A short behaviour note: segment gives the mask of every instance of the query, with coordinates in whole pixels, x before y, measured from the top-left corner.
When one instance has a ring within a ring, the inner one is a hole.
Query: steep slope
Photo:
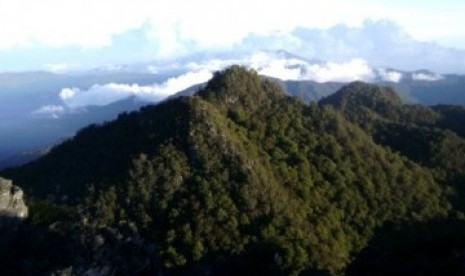
[[[39,160],[22,168],[1,172],[21,186],[32,199],[31,225],[55,225],[46,229],[72,245],[86,232],[90,225],[115,229],[132,222],[140,235],[138,241],[151,248],[142,255],[130,255],[132,269],[146,272],[220,274],[254,270],[270,274],[325,271],[335,274],[341,273],[357,252],[365,246],[376,229],[389,221],[421,221],[446,215],[449,208],[440,188],[427,170],[373,142],[372,138],[360,128],[346,120],[334,109],[304,104],[299,100],[285,96],[279,85],[260,78],[256,72],[234,66],[214,75],[205,88],[193,96],[169,100],[156,106],[143,107],[139,112],[120,115],[116,121],[86,128]],[[90,255],[74,256],[82,247],[56,262],[61,266],[49,265],[46,269],[52,271],[65,267],[83,265],[82,258],[92,264],[103,249],[109,250],[106,242],[91,245]],[[112,261],[110,266],[113,272],[134,274],[127,262],[117,263]],[[37,210],[48,210],[56,216],[33,216],[34,205]],[[66,220],[55,215],[65,209],[73,214]],[[34,266],[19,271],[35,272]],[[14,271],[15,262],[5,265]]]
[[[89,106],[83,109],[67,113],[61,114],[56,118],[50,118],[49,115],[32,118],[28,118],[17,123],[11,126],[4,126],[1,130],[3,135],[0,138],[0,169],[22,165],[34,160],[43,155],[51,147],[72,136],[80,129],[91,124],[96,124],[115,119],[123,111],[127,112],[137,110],[141,107],[149,104],[149,102],[140,101],[133,97],[132,97],[104,106]]]
[[[440,128],[452,130],[462,137],[465,137],[465,106],[447,105],[438,105],[436,106],[432,106],[432,109],[441,114],[442,119],[439,123]]]
[[[438,182],[453,188],[451,195],[456,206],[463,211],[465,207],[462,199],[465,194],[465,157],[465,151],[464,120],[465,108],[458,106],[437,106],[429,107],[418,105],[404,105],[392,89],[359,82],[350,84],[334,94],[320,101],[320,105],[325,106],[329,105],[342,112],[348,119],[362,127],[371,134],[377,143],[387,146],[414,161],[430,169]]]
[[[360,82],[354,82],[339,90],[339,91],[319,101],[319,105],[330,105],[343,112],[344,116],[357,123],[366,126],[376,120],[389,120],[402,123],[409,122],[423,124],[435,124],[439,119],[440,115],[427,107],[419,105],[402,105],[402,101],[396,92],[390,87],[386,87]]]
[[[346,271],[346,275],[420,275],[464,275],[463,258],[459,252],[464,252],[465,248],[465,223],[463,219],[449,219],[443,220],[403,225],[390,225],[377,233],[368,246],[360,252],[356,259],[352,262]]]

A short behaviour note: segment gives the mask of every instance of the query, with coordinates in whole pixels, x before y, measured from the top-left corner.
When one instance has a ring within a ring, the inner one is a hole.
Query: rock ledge
[[[24,194],[21,188],[12,184],[12,181],[7,179],[0,177],[0,227],[7,227],[15,224],[22,221],[27,218],[28,214],[28,208],[24,202],[23,198]]]

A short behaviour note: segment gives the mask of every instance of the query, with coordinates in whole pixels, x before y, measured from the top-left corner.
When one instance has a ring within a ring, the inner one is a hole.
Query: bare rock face
[[[28,217],[28,208],[25,204],[23,198],[23,193],[22,189],[17,186],[13,185],[11,180],[8,180],[0,177],[0,230],[9,230],[16,225]]]

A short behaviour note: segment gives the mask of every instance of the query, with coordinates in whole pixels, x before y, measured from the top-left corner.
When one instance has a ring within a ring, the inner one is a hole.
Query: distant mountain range
[[[297,96],[307,102],[316,101],[335,92],[349,82],[359,80],[391,86],[398,92],[403,101],[411,103],[420,103],[428,105],[445,104],[465,105],[465,75],[442,75],[426,70],[411,72],[382,68],[373,68],[360,60],[337,63],[306,59],[295,54],[284,51],[263,51],[242,56],[226,54],[212,57],[207,55],[197,55],[195,60],[180,60],[176,63],[160,63],[154,62],[98,68],[89,71],[58,74],[42,72],[8,73],[0,74],[0,132],[0,168],[25,162],[34,156],[24,152],[38,152],[61,140],[71,137],[81,128],[89,124],[99,123],[116,118],[118,113],[137,109],[142,106],[160,101],[167,97],[175,97],[194,93],[202,87],[214,71],[233,63],[241,64],[254,68],[262,75],[280,82],[289,95]]]

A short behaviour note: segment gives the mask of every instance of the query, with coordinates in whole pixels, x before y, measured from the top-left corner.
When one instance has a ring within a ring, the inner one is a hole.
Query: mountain
[[[417,76],[417,78],[410,79],[406,79],[393,86],[396,88],[396,89],[408,95],[416,102],[426,105],[451,104],[460,105],[465,105],[465,76],[461,75],[442,75],[442,76],[432,73],[426,74],[425,71],[419,71],[422,73],[413,73],[413,76]]]
[[[332,82],[324,83],[320,83],[313,81],[284,81],[276,78],[272,78],[267,76],[261,76],[261,77],[272,81],[280,84],[284,90],[287,95],[297,97],[308,103],[312,102],[316,102],[320,99],[334,93],[345,85],[344,83]],[[206,83],[200,83],[202,84],[197,84],[179,92],[169,97],[170,98],[174,98],[184,96],[191,96],[200,90],[205,87]]]
[[[358,59],[335,62],[310,59],[302,55],[283,50],[257,50],[251,51],[223,52],[215,53],[199,52],[187,57],[170,61],[166,60],[110,66],[83,71],[74,71],[58,73],[44,72],[0,73],[0,133],[0,168],[16,165],[32,160],[36,155],[23,154],[30,152],[37,152],[73,135],[81,128],[89,124],[97,124],[116,117],[117,113],[134,110],[134,104],[125,105],[117,102],[135,98],[139,105],[155,103],[170,97],[193,94],[202,87],[213,71],[222,69],[232,64],[241,64],[255,69],[264,77],[280,81],[288,94],[300,97],[306,102],[315,101],[334,93],[351,81],[360,80],[373,83],[392,86],[404,102],[426,104],[465,104],[463,89],[465,85],[465,77],[460,75],[441,75],[429,70],[405,71],[389,68],[381,68],[370,66],[366,61]],[[110,117],[106,109],[115,109]]]
[[[133,110],[142,104],[134,103],[132,99],[124,98],[106,105],[93,107],[92,104],[76,109],[70,108],[64,103],[59,94],[62,89],[72,87],[86,89],[96,84],[105,84],[113,82],[134,82],[142,85],[157,82],[166,78],[163,74],[156,75],[152,74],[120,73],[115,72],[103,74],[92,74],[88,73],[74,74],[57,74],[46,72],[25,72],[21,73],[0,73],[0,123],[0,163],[7,165],[4,160],[14,158],[25,152],[29,152],[46,147],[63,139],[74,135],[77,130],[91,123],[98,123],[115,118],[118,113]]]
[[[213,57],[206,54],[198,58],[193,62],[186,59],[184,67],[190,70],[212,68],[220,69],[230,64],[239,64],[256,69],[261,75],[282,81],[289,94],[301,97],[306,101],[316,101],[337,91],[343,86],[353,81],[361,81],[390,86],[399,94],[403,101],[427,105],[446,104],[452,104],[465,105],[465,97],[463,92],[465,87],[465,79],[464,75],[440,74],[430,70],[422,70],[410,71],[372,66],[365,61],[356,59],[337,62],[308,59],[297,54],[282,50],[276,51],[261,51],[232,55],[218,55]],[[184,66],[181,61],[180,68]]]
[[[414,274],[431,275],[447,274],[456,275],[463,274],[462,258],[456,253],[465,251],[465,238],[462,233],[465,225],[463,218],[465,189],[463,185],[465,181],[465,137],[464,132],[465,110],[463,106],[442,105],[436,106],[407,105],[402,103],[389,87],[382,87],[361,83],[353,83],[334,94],[320,101],[320,105],[331,106],[341,112],[350,120],[363,128],[370,133],[376,143],[383,145],[428,169],[446,193],[453,207],[451,218],[444,220],[434,220],[429,222],[409,223],[391,223],[377,231],[367,247],[362,250],[346,270],[346,275],[410,275]]]
[[[302,80],[300,81],[283,81],[281,82],[287,94],[300,98],[306,102],[316,102],[321,99],[334,93],[344,86],[344,83],[336,82],[332,82],[320,83],[313,81],[309,81]]]
[[[451,192],[456,186],[446,184],[437,171],[399,151],[393,150],[354,117],[344,111],[357,107],[355,103],[370,116],[376,111],[391,116],[384,106],[403,106],[392,90],[368,86],[368,93],[350,93],[365,88],[363,83],[353,83],[322,104],[305,104],[299,99],[286,96],[279,84],[260,77],[255,71],[233,66],[215,74],[205,87],[193,96],[171,99],[154,106],[146,106],[135,112],[121,114],[115,121],[85,128],[38,160],[22,167],[0,172],[22,187],[28,196],[31,215],[15,239],[3,247],[0,257],[3,271],[18,274],[41,274],[68,271],[78,274],[105,271],[110,274],[192,274],[235,275],[252,271],[267,274],[320,273],[341,274],[362,249],[366,247],[379,229],[392,222],[418,223],[447,218],[448,214],[460,212]],[[330,108],[332,102],[342,103]]]
[[[464,159],[465,149],[465,108],[461,106],[437,106],[407,105],[402,103],[400,99],[390,87],[383,87],[357,82],[346,86],[336,93],[320,101],[320,105],[333,107],[344,114],[344,117],[361,127],[371,134],[376,142],[389,148],[428,168],[438,182],[451,187],[454,195],[453,203],[457,209],[464,210],[464,203],[462,199],[465,195],[465,157]]]
[[[23,165],[38,159],[48,153],[50,150],[54,145],[51,146],[47,147],[45,147],[40,149],[29,151],[22,152],[0,160],[0,169],[3,169],[11,167],[15,167]]]
[[[12,166],[22,165],[41,156],[43,152],[47,152],[49,148],[63,140],[72,137],[79,129],[92,124],[97,124],[114,119],[122,112],[135,110],[150,103],[140,101],[132,97],[104,106],[91,106],[60,115],[58,118],[52,118],[45,116],[39,116],[18,121],[18,125],[5,127],[0,140],[0,169]]]

